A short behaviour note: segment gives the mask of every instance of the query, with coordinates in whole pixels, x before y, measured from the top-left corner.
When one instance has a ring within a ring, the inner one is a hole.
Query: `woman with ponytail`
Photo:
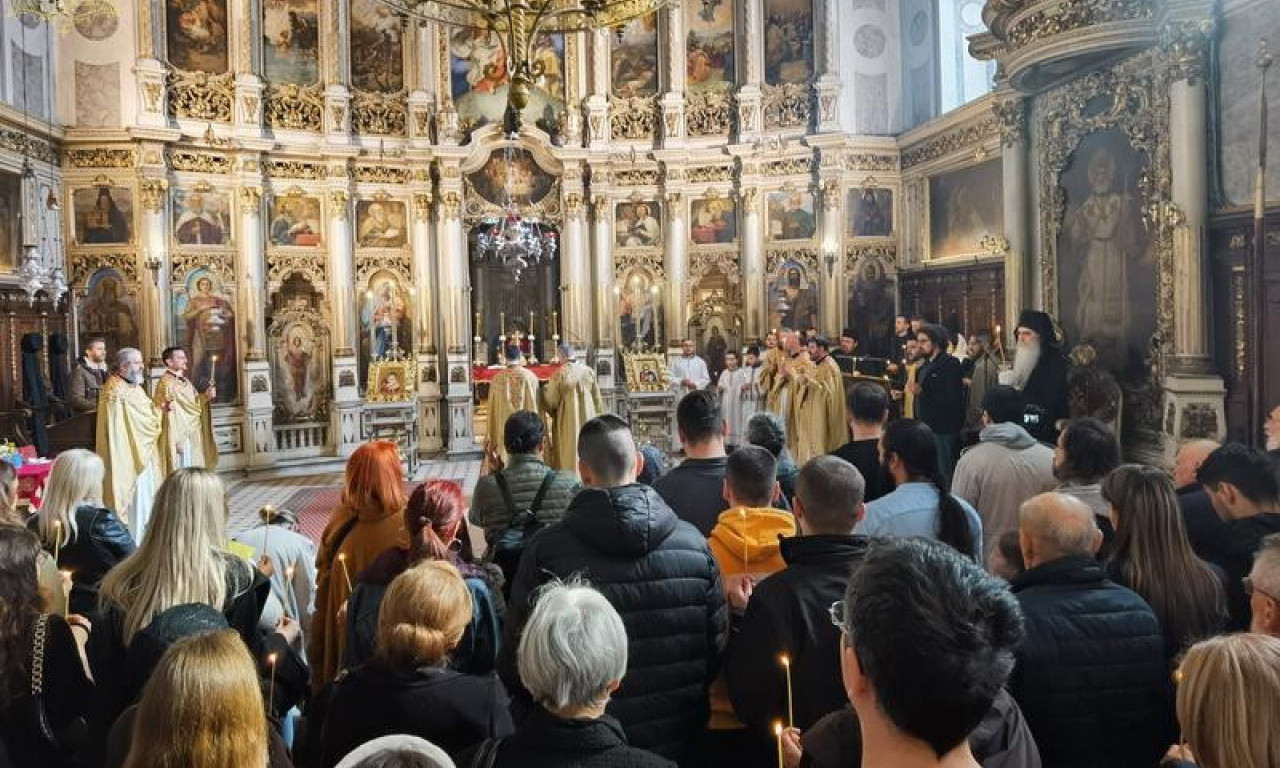
[[[323,768],[331,768],[346,754],[367,741],[384,735],[403,734],[424,738],[455,757],[467,747],[488,738],[500,738],[513,733],[508,697],[496,675],[472,676],[448,668],[448,657],[463,637],[473,613],[471,592],[457,568],[443,560],[426,558],[395,578],[386,590],[377,622],[376,652],[368,663],[340,673],[334,682],[327,713],[317,725],[321,747],[318,764]]]
[[[855,530],[856,534],[872,536],[909,537],[915,536],[939,540],[982,564],[982,531],[980,517],[968,503],[950,493],[948,481],[941,471],[935,435],[929,426],[917,420],[905,419],[890,423],[880,441],[880,460],[895,486],[895,491],[867,504],[865,517]]]
[[[474,614],[459,645],[450,656],[450,667],[462,672],[481,674],[494,670],[500,631],[502,574],[496,566],[472,562],[469,547],[465,546],[467,533],[461,485],[454,481],[432,480],[421,484],[413,492],[404,510],[403,521],[409,544],[387,549],[366,569],[357,576],[354,590],[348,602],[346,630],[342,667],[350,668],[368,661],[375,653],[380,608],[389,584],[398,576],[422,561],[449,562],[460,572],[471,594]]]

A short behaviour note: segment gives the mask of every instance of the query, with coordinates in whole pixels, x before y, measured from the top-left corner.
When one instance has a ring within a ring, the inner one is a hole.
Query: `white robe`
[[[736,446],[741,444],[745,425],[742,419],[743,387],[747,380],[745,370],[741,368],[731,370],[725,370],[721,372],[717,384],[720,395],[721,409],[728,428],[726,441],[728,445]]]
[[[739,418],[741,426],[741,438],[735,445],[743,445],[746,441],[746,436],[750,419],[764,408],[766,394],[763,390],[760,381],[762,366],[740,368],[742,388],[739,411]]]
[[[129,528],[136,542],[142,544],[151,515],[155,496],[158,489],[156,480],[157,472],[155,465],[149,464],[145,470],[138,476],[134,488],[134,499],[131,508]]]
[[[689,392],[707,387],[710,382],[710,374],[705,361],[696,355],[687,358],[681,355],[671,358],[670,371],[671,385],[675,393],[674,407],[678,408],[679,401]],[[682,447],[678,432],[678,426],[673,412],[672,423],[672,438],[673,450],[680,451]],[[694,384],[693,388],[685,387],[682,382],[687,378]]]

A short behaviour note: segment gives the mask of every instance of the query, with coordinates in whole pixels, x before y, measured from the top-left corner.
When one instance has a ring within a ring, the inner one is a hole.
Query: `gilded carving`
[[[746,187],[740,190],[740,199],[745,214],[754,211],[760,199],[760,189],[756,187]]]
[[[899,170],[898,156],[889,154],[863,153],[849,153],[844,156],[843,166],[846,170],[855,171],[882,172],[893,172]]]
[[[656,102],[652,97],[637,96],[635,97],[613,97],[610,103],[610,134],[613,139],[646,139],[654,137],[658,122],[658,110]]]
[[[731,126],[731,116],[733,112],[734,102],[731,92],[726,89],[712,90],[687,93],[685,105],[685,117],[687,129],[690,136],[706,136],[727,134]]]
[[[292,161],[266,160],[264,164],[265,173],[269,178],[319,180],[326,178],[327,172],[324,165],[298,161]]]
[[[901,166],[905,170],[930,161],[964,150],[979,146],[989,138],[998,135],[1000,131],[1000,123],[994,115],[989,115],[975,123],[966,124],[905,149],[902,154]]]
[[[163,211],[166,202],[168,183],[166,179],[160,178],[146,178],[141,181],[139,198],[143,209],[151,213],[158,213]]]
[[[614,280],[616,286],[621,286],[624,279],[634,268],[639,267],[644,269],[653,275],[655,281],[660,283],[666,279],[665,267],[662,253],[660,249],[639,250],[629,249],[625,251],[617,251],[614,256]]]
[[[609,220],[610,207],[608,198],[602,195],[596,195],[591,198],[590,203],[592,220],[597,222]]]
[[[766,176],[781,176],[803,174],[808,174],[812,172],[813,161],[811,156],[788,157],[769,161],[764,164],[763,171]]]
[[[762,85],[764,119],[765,129],[808,127],[812,113],[812,102],[809,85],[801,83],[785,83],[778,85]]]
[[[344,104],[332,104],[330,107],[330,127],[332,131],[341,132],[345,130],[346,108]]]
[[[258,215],[260,208],[262,191],[260,187],[252,186],[245,186],[240,188],[240,198],[242,210],[252,215]]]
[[[1210,18],[1199,21],[1171,21],[1164,24],[1160,31],[1160,46],[1163,52],[1167,74],[1172,82],[1184,80],[1193,85],[1201,81],[1204,76],[1207,51],[1215,30],[1215,24]]]
[[[335,190],[330,193],[331,206],[333,214],[338,218],[345,220],[348,215],[349,194],[343,190]]]
[[[381,165],[356,165],[353,171],[353,177],[358,182],[362,182],[382,184],[405,184],[409,179],[409,173],[407,169]]]
[[[130,282],[135,282],[138,276],[137,265],[137,258],[134,253],[118,252],[89,252],[77,251],[69,254],[71,270],[69,280],[72,285],[82,285],[87,278],[99,269],[108,268],[116,270]]]
[[[565,210],[567,214],[572,217],[579,217],[583,212],[583,196],[578,193],[567,193],[564,198],[565,204]]]
[[[267,96],[265,115],[267,125],[277,129],[318,131],[322,129],[321,122],[324,104],[323,88],[318,84],[307,86],[287,83],[270,87]]]
[[[82,168],[130,168],[134,166],[136,159],[136,153],[131,149],[91,148],[93,149],[69,149],[65,151],[66,160],[71,167]]]
[[[208,153],[191,150],[182,150],[172,149],[167,152],[168,162],[172,170],[216,174],[231,174],[234,170],[235,164],[233,159],[224,155]]]
[[[400,277],[404,286],[412,284],[412,270],[411,257],[403,251],[385,251],[373,254],[357,254],[355,261],[355,276],[357,285],[368,285],[370,277],[377,272],[385,270],[391,271]]]
[[[377,134],[399,136],[404,136],[406,132],[407,114],[406,91],[402,89],[393,93],[385,93],[354,91],[352,102],[352,118],[355,132],[363,134]]]
[[[1026,103],[1021,97],[994,101],[991,107],[998,124],[998,129],[1004,146],[1011,147],[1026,140]]]
[[[896,271],[897,257],[897,246],[893,244],[861,245],[848,244],[845,249],[846,280],[851,285],[863,279],[863,265],[867,262],[877,262],[885,275],[891,275]]]
[[[233,73],[213,74],[174,69],[169,72],[168,81],[169,95],[168,104],[170,115],[174,117],[223,122],[231,122],[235,93]]]
[[[741,282],[742,276],[738,251],[712,250],[703,250],[695,249],[689,253],[689,267],[688,278],[684,283],[682,290],[685,300],[689,297],[691,287],[699,282],[702,277],[713,271],[717,271],[724,275],[728,282],[733,286]]]
[[[441,210],[446,219],[454,219],[459,218],[462,208],[462,199],[458,192],[454,191],[449,191],[442,196],[441,203]]]
[[[701,166],[688,169],[687,180],[692,183],[699,183],[733,181],[734,166],[729,164],[709,166]]]
[[[432,193],[427,192],[413,194],[413,199],[415,215],[418,221],[425,221],[429,220],[432,208],[434,204],[434,197]]]
[[[830,210],[839,208],[843,194],[842,184],[836,179],[827,179],[822,184],[822,191],[824,207]]]
[[[1015,50],[1029,44],[1102,24],[1150,19],[1153,13],[1151,0],[1062,0],[1054,5],[1013,20],[1007,30],[1005,38]]]
[[[225,256],[216,256],[212,257],[207,253],[177,251],[170,254],[171,266],[171,281],[175,284],[183,283],[193,270],[206,269],[212,272],[225,283],[234,283],[233,258]]]
[[[789,261],[794,261],[799,263],[807,269],[810,274],[817,275],[819,267],[819,251],[815,248],[804,247],[800,248],[770,249],[766,251],[766,268],[769,273],[776,272],[781,265]]]
[[[304,278],[321,293],[325,293],[326,277],[323,254],[283,252],[274,252],[267,255],[267,265],[269,286],[274,290],[289,277],[295,273]]]
[[[19,131],[0,128],[0,148],[11,150],[15,152],[22,153],[34,159],[48,163],[55,164],[59,163],[59,147],[54,144]]]
[[[259,97],[255,95],[244,95],[241,99],[242,119],[246,122],[256,123],[258,119]]]
[[[162,83],[154,82],[144,82],[142,85],[142,91],[144,103],[146,111],[154,113],[159,112],[161,108],[160,103],[163,91],[163,87]]]
[[[655,168],[623,168],[615,170],[612,174],[612,181],[619,186],[649,186],[657,184],[660,177],[659,170]]]

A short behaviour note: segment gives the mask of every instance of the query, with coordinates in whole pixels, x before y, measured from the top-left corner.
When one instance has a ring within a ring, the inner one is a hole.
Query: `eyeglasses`
[[[843,633],[847,633],[849,631],[845,622],[845,605],[843,600],[832,602],[829,607],[828,612],[831,623]]]
[[[1275,602],[1280,602],[1277,598],[1265,591],[1256,587],[1251,577],[1246,576],[1242,578],[1242,584],[1245,595],[1251,598],[1255,592]]]

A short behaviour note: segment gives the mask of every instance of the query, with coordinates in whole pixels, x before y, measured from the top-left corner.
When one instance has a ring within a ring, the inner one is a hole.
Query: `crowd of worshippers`
[[[395,444],[371,441],[349,457],[341,496],[316,547],[289,510],[262,509],[261,524],[228,541],[229,500],[219,476],[198,467],[176,470],[159,487],[149,531],[137,546],[114,512],[100,505],[104,466],[92,451],[67,451],[56,458],[40,511],[28,520],[16,509],[16,476],[0,461],[0,725],[0,765],[152,768],[672,766],[974,766],[1012,768],[1276,767],[1280,758],[1280,482],[1274,457],[1262,449],[1197,441],[1181,445],[1173,471],[1122,462],[1115,434],[1095,417],[1067,420],[1051,446],[1029,433],[1025,391],[997,383],[982,396],[979,440],[946,472],[936,432],[923,420],[890,417],[892,398],[880,385],[861,381],[847,394],[847,441],[832,452],[795,462],[783,419],[769,411],[753,415],[732,451],[718,393],[700,388],[682,396],[675,415],[685,456],[675,467],[616,415],[595,416],[578,433],[576,471],[552,470],[544,461],[545,425],[535,412],[516,411],[503,424],[504,461],[480,479],[468,505],[458,483],[436,479],[408,486]],[[1279,408],[1267,425],[1269,440],[1280,441]]]

